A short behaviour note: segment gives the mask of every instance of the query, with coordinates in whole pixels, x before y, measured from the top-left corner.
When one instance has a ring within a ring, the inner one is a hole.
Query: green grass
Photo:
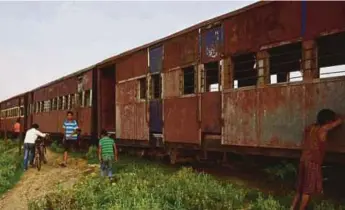
[[[23,173],[22,164],[23,156],[19,156],[18,153],[18,144],[13,144],[10,140],[6,145],[4,141],[0,140],[0,169],[1,167],[0,174],[0,195],[1,195],[6,192],[14,186],[20,179]]]
[[[36,200],[30,202],[29,209],[112,209],[125,210],[130,209],[137,210],[159,209],[176,210],[213,209],[217,210],[228,209],[276,210],[288,209],[293,195],[281,196],[273,196],[245,186],[241,186],[225,181],[221,181],[207,174],[200,173],[196,173],[190,168],[182,168],[178,169],[139,159],[121,156],[120,161],[115,164],[114,170],[116,173],[117,183],[111,183],[106,179],[99,177],[98,172],[85,177],[81,180],[71,189],[58,189],[56,192],[48,194]],[[344,209],[326,201],[322,202],[313,201],[313,209],[328,209],[326,210]],[[89,163],[98,163],[96,156],[91,153],[95,152],[95,148],[91,148],[86,156],[89,156]]]

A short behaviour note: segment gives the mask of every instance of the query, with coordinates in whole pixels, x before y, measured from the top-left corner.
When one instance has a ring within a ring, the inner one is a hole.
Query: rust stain
[[[189,143],[200,144],[199,134],[198,115],[196,108],[194,108],[198,106],[198,97],[185,97],[187,98],[165,99],[164,102],[164,136],[166,142],[185,143]]]
[[[117,91],[116,98],[116,135],[118,138],[132,140],[148,140],[149,129],[146,112],[147,106],[146,102],[138,102],[136,97],[137,93],[137,88],[138,82],[134,80],[126,82],[117,84],[116,91]]]
[[[201,127],[203,132],[210,133],[221,133],[221,93],[219,92],[208,92],[206,93],[202,93],[201,96]]]
[[[137,52],[136,52],[125,57],[118,61],[116,65],[116,80],[117,82],[144,75],[148,72],[148,64],[147,51],[145,50],[141,50]]]
[[[164,45],[164,54],[163,67],[163,71],[167,71],[170,69],[177,67],[186,65],[191,63],[196,62],[196,61],[198,57],[198,31],[196,30],[191,32],[184,35],[179,36],[165,42]]]
[[[164,84],[163,89],[164,87],[164,98],[168,98],[181,96],[180,95],[180,76],[182,73],[181,69],[176,69],[178,70],[171,71],[164,73]]]
[[[255,52],[259,50],[262,45],[299,38],[301,34],[301,25],[295,23],[301,23],[301,2],[276,2],[244,12],[236,16],[224,20],[224,27],[225,55],[228,55],[245,52]]]
[[[345,1],[332,1],[328,2],[318,1],[307,1],[306,4],[307,9],[306,16],[306,31],[305,38],[306,40],[311,39],[318,37],[322,33],[327,33],[331,32],[335,30],[341,30],[345,29],[345,22],[343,21],[345,18]],[[323,10],[325,15],[319,15]]]

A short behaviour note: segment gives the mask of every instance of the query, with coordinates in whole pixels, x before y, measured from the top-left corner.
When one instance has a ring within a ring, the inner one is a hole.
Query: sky
[[[191,2],[56,2],[41,2],[0,2],[0,101],[32,89],[68,74],[87,67],[114,55],[158,39],[203,21],[243,7],[255,1]]]

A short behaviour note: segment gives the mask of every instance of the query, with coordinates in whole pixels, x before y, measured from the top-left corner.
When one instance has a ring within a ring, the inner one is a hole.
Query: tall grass
[[[0,195],[4,193],[12,187],[19,181],[21,176],[23,172],[22,167],[22,162],[23,158],[22,156],[18,156],[18,151],[17,149],[18,145],[11,142],[5,143],[4,141],[0,141]]]

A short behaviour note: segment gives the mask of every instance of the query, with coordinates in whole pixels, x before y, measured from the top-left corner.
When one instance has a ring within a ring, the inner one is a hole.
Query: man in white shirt
[[[35,146],[35,141],[36,141],[38,137],[46,137],[47,134],[43,133],[42,133],[38,130],[39,126],[38,124],[33,124],[31,129],[29,129],[26,133],[26,135],[24,141],[24,170],[26,171],[28,167],[28,162],[32,160],[34,154],[33,153]]]

